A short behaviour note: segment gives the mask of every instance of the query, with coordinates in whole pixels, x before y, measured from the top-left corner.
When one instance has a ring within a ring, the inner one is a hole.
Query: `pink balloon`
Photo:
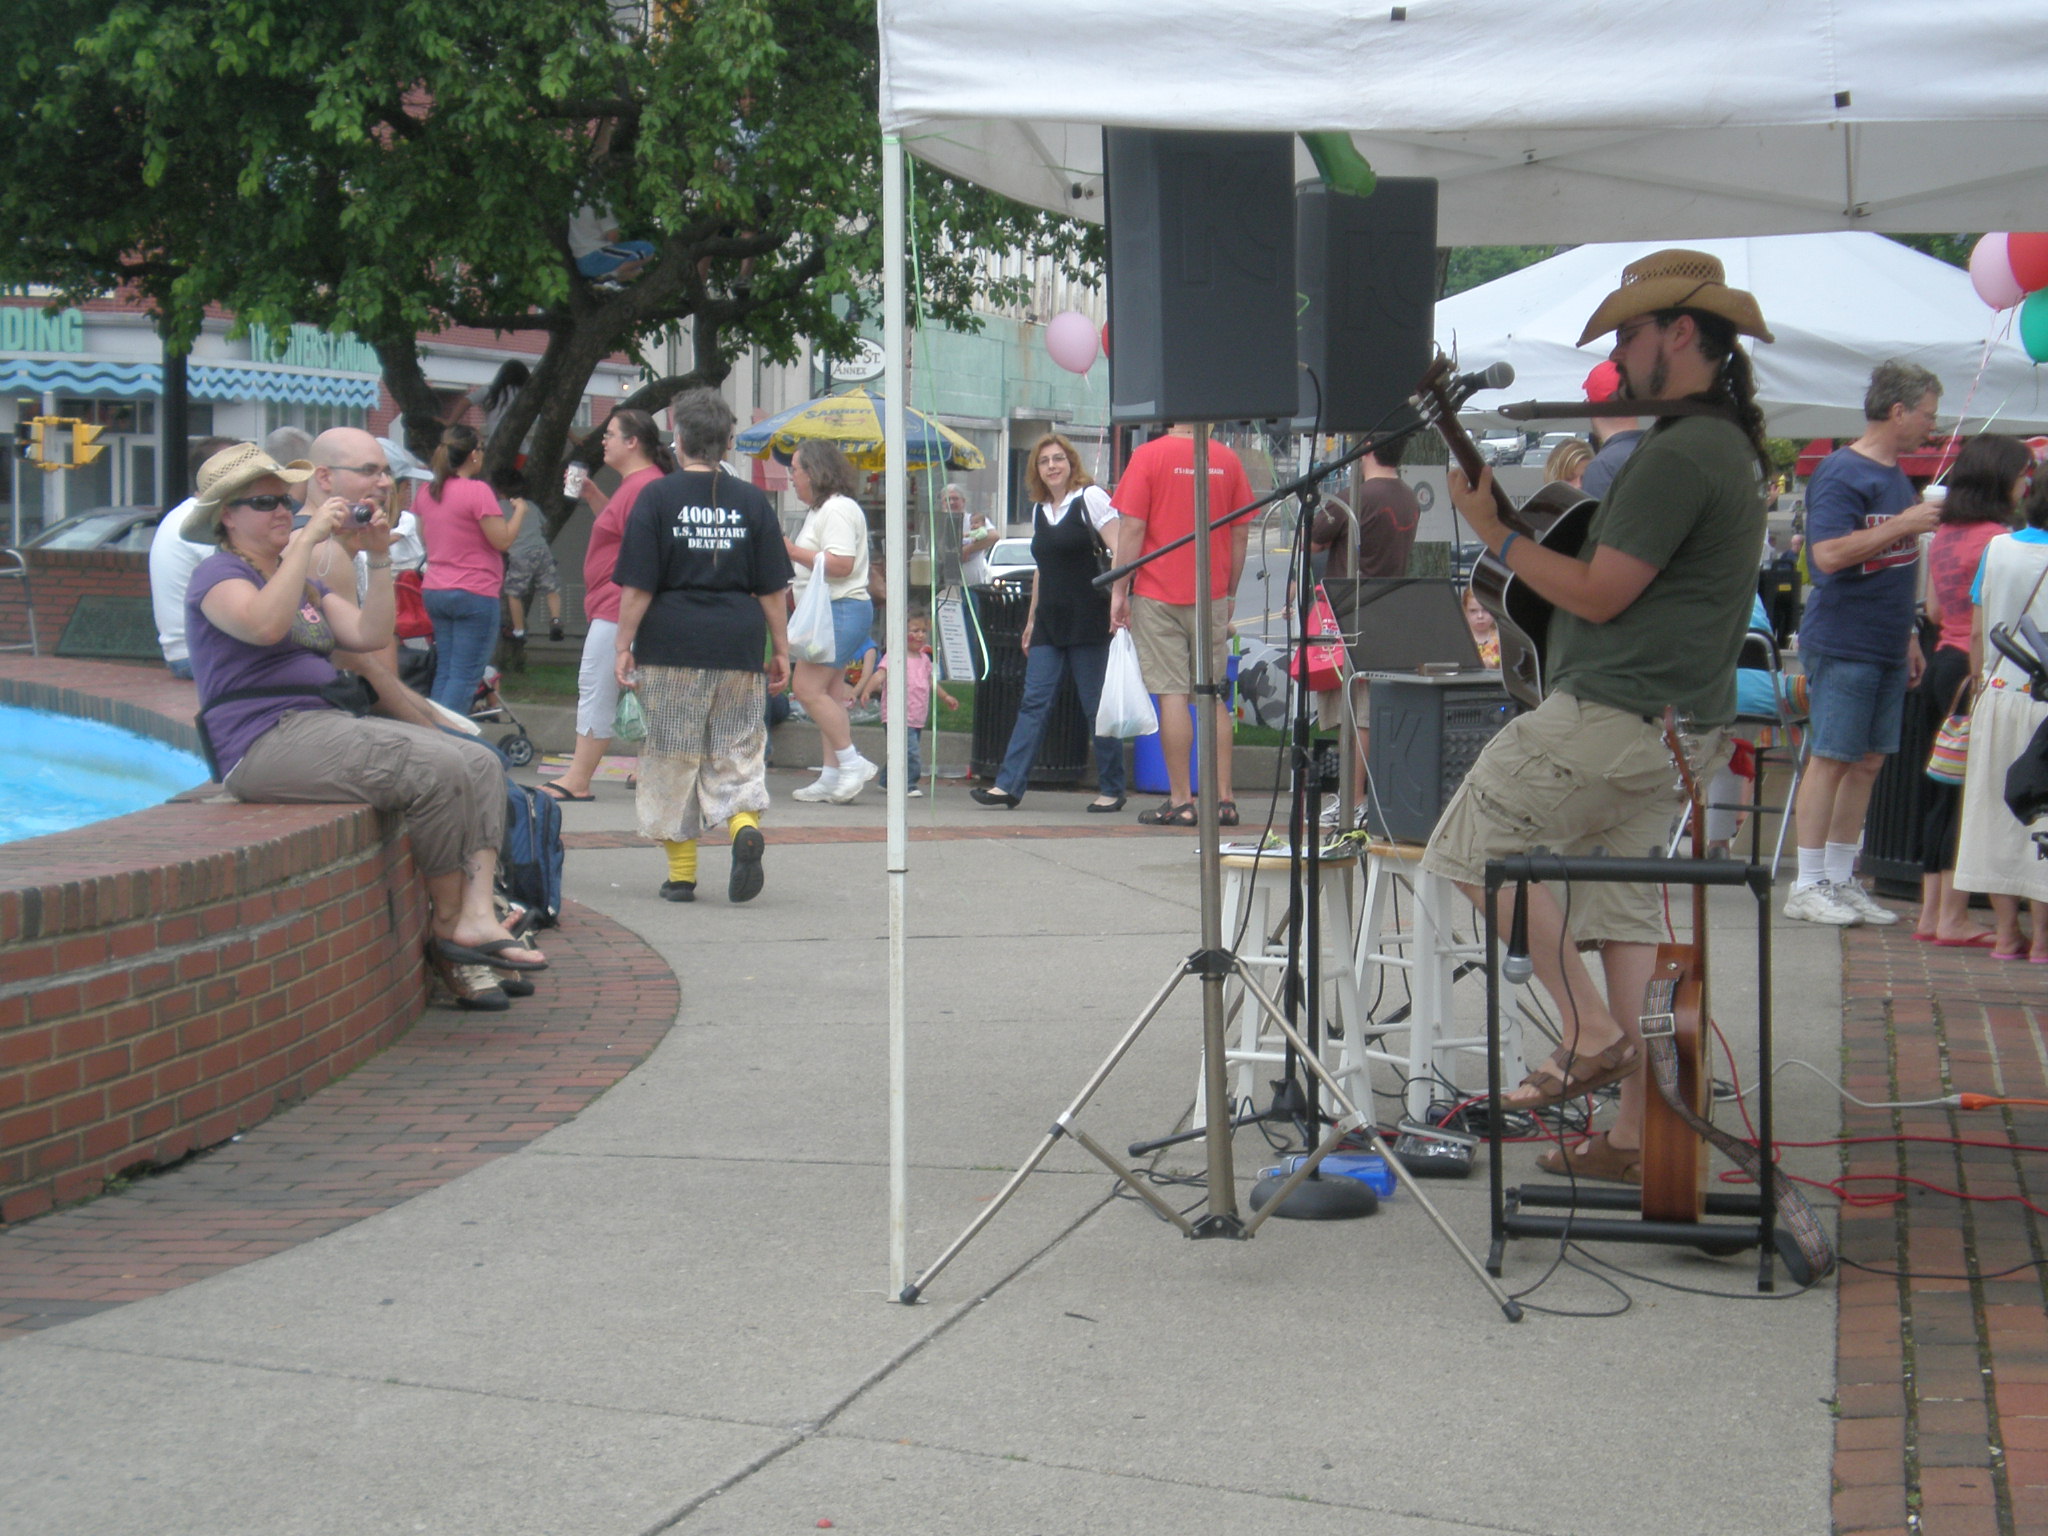
[[[1992,232],[1981,237],[1972,251],[1969,262],[1970,277],[1978,296],[1994,310],[2003,310],[2018,304],[2025,295],[2025,290],[2014,275],[2009,254],[2007,232]]]
[[[1096,361],[1098,344],[1095,327],[1087,316],[1078,311],[1069,310],[1054,317],[1047,326],[1045,341],[1048,352],[1055,364],[1070,372],[1085,375]]]

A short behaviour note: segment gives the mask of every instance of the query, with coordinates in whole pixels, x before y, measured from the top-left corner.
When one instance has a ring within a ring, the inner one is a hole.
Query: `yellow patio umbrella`
[[[752,456],[788,463],[798,444],[806,440],[823,440],[837,446],[858,469],[877,473],[886,467],[883,424],[885,407],[884,399],[861,385],[843,391],[816,398],[748,426],[736,436],[738,449]],[[906,407],[908,470],[922,470],[941,464],[964,471],[980,470],[986,465],[981,451],[964,436],[916,410]]]

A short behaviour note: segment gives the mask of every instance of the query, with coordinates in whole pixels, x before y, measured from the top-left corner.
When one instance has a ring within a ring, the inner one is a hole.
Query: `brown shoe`
[[[1513,1092],[1532,1091],[1540,1097],[1507,1099],[1503,1101],[1510,1109],[1522,1111],[1542,1108],[1585,1095],[1623,1079],[1637,1070],[1641,1059],[1641,1049],[1624,1036],[1599,1052],[1583,1053],[1560,1046],[1532,1069]]]
[[[1553,1147],[1538,1157],[1536,1167],[1548,1174],[1640,1186],[1642,1182],[1642,1153],[1640,1148],[1626,1149],[1614,1146],[1604,1132],[1590,1137],[1574,1146]]]

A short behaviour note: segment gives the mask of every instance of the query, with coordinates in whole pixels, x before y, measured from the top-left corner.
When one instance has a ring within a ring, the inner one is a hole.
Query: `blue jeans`
[[[1040,642],[1029,649],[1019,714],[995,783],[1003,793],[1021,798],[1025,792],[1062,679],[1071,671],[1083,711],[1091,723],[1099,706],[1109,647],[1107,643],[1062,647]],[[1119,799],[1126,793],[1124,745],[1117,737],[1094,737],[1098,771],[1098,794]]]
[[[906,730],[907,746],[907,775],[909,785],[916,785],[922,780],[921,747],[922,727],[911,727]],[[889,780],[885,766],[876,782],[885,789]]]
[[[837,654],[834,665],[842,668],[848,666],[870,645],[874,611],[871,598],[865,595],[833,599],[830,606],[834,627]]]
[[[424,604],[433,626],[437,656],[435,680],[430,698],[461,716],[468,716],[497,637],[500,620],[500,600],[461,590],[433,588],[424,592]]]

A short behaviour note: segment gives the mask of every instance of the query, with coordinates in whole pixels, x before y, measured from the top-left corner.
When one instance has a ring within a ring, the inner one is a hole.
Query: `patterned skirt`
[[[765,812],[771,802],[765,784],[765,678],[761,672],[644,666],[638,667],[638,691],[648,729],[639,759],[636,810],[642,835],[657,841],[689,841],[741,811]]]

